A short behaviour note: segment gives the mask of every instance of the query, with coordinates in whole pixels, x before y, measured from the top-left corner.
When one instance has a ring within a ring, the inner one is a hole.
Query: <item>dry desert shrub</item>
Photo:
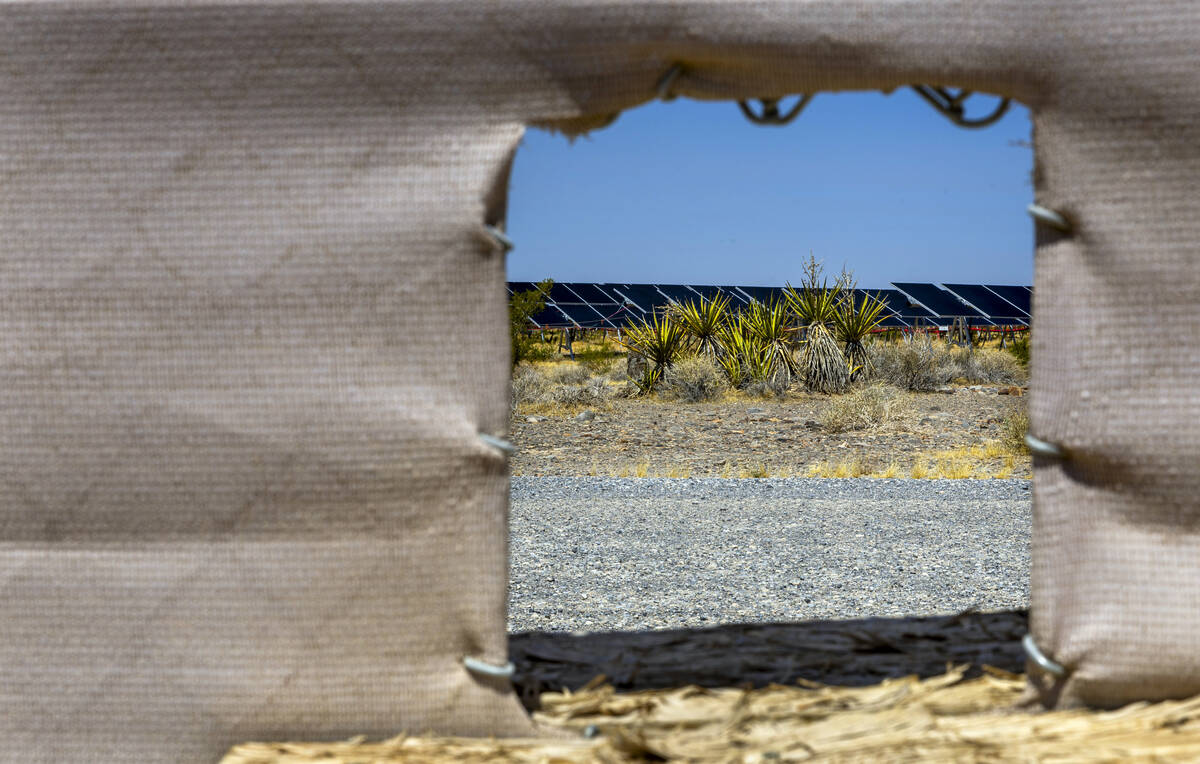
[[[833,397],[829,405],[821,414],[820,421],[825,430],[836,433],[853,430],[871,429],[895,420],[907,409],[909,402],[907,394],[893,387],[877,383],[856,389],[851,392]]]
[[[511,396],[512,406],[514,410],[520,405],[536,403],[540,402],[547,393],[550,385],[546,378],[537,368],[527,365],[520,365],[514,371],[511,382]]]
[[[578,363],[559,363],[549,367],[546,372],[546,378],[551,385],[580,385],[585,383],[592,375],[586,367]]]
[[[960,370],[945,342],[933,342],[929,335],[923,334],[908,338],[899,343],[875,343],[868,347],[872,379],[904,389],[916,391],[931,391],[945,385],[959,375]]]
[[[1027,411],[1017,411],[1005,418],[1001,425],[1001,443],[1013,453],[1028,453],[1028,448],[1024,440],[1029,428],[1029,417]]]
[[[1028,372],[1018,359],[1008,352],[996,349],[987,348],[976,351],[976,361],[986,382],[990,384],[1013,385],[1025,385],[1028,380]]]
[[[520,365],[514,372],[511,385],[513,410],[522,405],[565,407],[593,405],[612,397],[613,392],[605,376],[591,376],[583,366],[575,364],[558,364],[547,367]]]
[[[719,397],[729,388],[724,373],[708,355],[698,355],[679,360],[666,370],[659,392],[661,396],[667,399],[688,402],[698,402],[712,400]]]

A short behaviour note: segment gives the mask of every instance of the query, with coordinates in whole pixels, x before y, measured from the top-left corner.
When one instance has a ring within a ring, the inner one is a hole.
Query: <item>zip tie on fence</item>
[[[515,246],[514,242],[495,226],[485,225],[484,229],[487,234],[493,241],[498,249],[505,253],[511,251]]]
[[[1068,232],[1072,231],[1072,224],[1061,213],[1046,207],[1035,204],[1029,204],[1026,211],[1036,220],[1056,229],[1064,232]]]
[[[506,454],[510,455],[515,453],[517,449],[512,443],[504,439],[500,438],[484,433],[479,433],[478,437],[480,441]]]
[[[493,677],[504,678],[511,678],[515,672],[515,665],[510,661],[502,665],[492,664],[466,655],[462,660],[464,667],[468,670],[474,673]]]
[[[1025,652],[1032,661],[1043,670],[1048,673],[1057,677],[1065,677],[1068,673],[1065,667],[1047,657],[1036,644],[1033,638],[1032,634],[1026,634],[1022,641],[1022,646]]]
[[[1027,432],[1024,437],[1024,442],[1030,451],[1038,455],[1052,458],[1061,459],[1066,458],[1066,454],[1063,448],[1058,445],[1038,438]]]
[[[657,86],[657,92],[658,98],[662,101],[673,101],[677,96],[672,92],[672,88],[676,80],[683,72],[683,68],[681,64],[676,63],[668,70],[660,80]]]

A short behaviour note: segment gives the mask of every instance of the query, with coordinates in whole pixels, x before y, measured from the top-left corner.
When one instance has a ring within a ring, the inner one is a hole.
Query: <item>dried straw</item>
[[[651,760],[702,762],[761,762],[784,761],[843,762],[915,761],[931,762],[1134,761],[1184,762],[1200,760],[1200,698],[1130,706],[1111,712],[1069,711],[1030,713],[1016,707],[1025,686],[1022,676],[994,669],[975,679],[964,679],[965,667],[955,667],[938,677],[893,679],[868,687],[840,688],[805,682],[802,686],[771,686],[760,689],[713,689],[694,686],[620,694],[602,683],[581,691],[547,694],[536,720],[545,727],[572,730],[582,735],[578,741],[490,740],[403,737],[382,743],[296,744],[249,744],[236,747],[221,764],[336,764],[435,761],[488,762],[629,762]],[[590,727],[599,734],[593,741],[581,737]]]
[[[1145,761],[1178,762],[1200,760],[1200,699],[1134,705],[1111,712],[1067,711],[1038,714],[1018,707],[1026,683],[1014,670],[1024,663],[1018,642],[1027,628],[1026,613],[1018,611],[923,618],[882,618],[778,624],[743,624],[696,630],[570,634],[529,633],[512,636],[509,652],[518,669],[516,684],[546,737],[540,740],[493,740],[402,736],[383,742],[244,744],[230,751],[221,764],[385,764],[397,762],[627,762],[651,760],[702,762],[1057,761]]]

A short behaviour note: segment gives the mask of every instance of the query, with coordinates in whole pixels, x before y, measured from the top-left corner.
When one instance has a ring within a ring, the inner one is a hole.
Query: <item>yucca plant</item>
[[[727,317],[730,298],[724,295],[720,295],[712,299],[701,299],[698,303],[690,302],[676,306],[673,311],[689,336],[693,351],[698,355],[703,355],[715,358],[719,350],[717,334]]]
[[[748,336],[742,356],[742,365],[747,381],[765,383],[779,389],[785,389],[790,381],[790,373],[785,365],[779,363],[773,348],[757,337]]]
[[[791,375],[796,369],[796,363],[791,351],[795,329],[785,304],[781,301],[772,301],[765,303],[753,302],[741,316],[744,325],[743,330],[764,348],[775,368],[775,373],[781,377],[780,382],[785,387],[790,383]]]
[[[804,348],[799,365],[800,376],[808,389],[819,392],[831,393],[843,391],[849,382],[849,368],[836,341],[828,330],[834,322],[844,294],[853,292],[849,274],[844,272],[832,287],[821,276],[821,265],[810,255],[809,262],[804,266],[805,278],[799,291],[788,284],[784,294],[789,309],[805,329]]]
[[[738,388],[746,381],[746,372],[743,359],[748,347],[749,338],[741,329],[740,314],[729,314],[719,326],[715,338],[717,345],[716,361],[726,375],[731,387]]]
[[[639,375],[633,377],[640,394],[649,394],[661,379],[664,372],[686,347],[686,334],[682,324],[668,313],[654,315],[626,327],[621,343],[631,355],[645,360],[645,367]]]
[[[860,301],[856,302],[853,291],[849,291],[838,306],[833,319],[835,339],[842,344],[844,354],[851,369],[850,381],[854,381],[870,374],[870,362],[863,341],[883,320],[884,303],[876,296],[865,293]]]
[[[807,327],[817,323],[828,325],[834,322],[843,290],[837,285],[831,288],[825,280],[818,285],[814,280],[812,283],[806,283],[798,290],[789,284],[785,287],[784,297],[788,310],[792,313],[800,327]]]
[[[742,387],[752,383],[762,383],[775,390],[785,389],[790,379],[790,372],[780,361],[776,346],[763,340],[750,313],[735,313],[722,325],[718,334],[719,350],[717,361],[729,379],[731,386]]]
[[[828,393],[843,392],[849,383],[850,369],[836,341],[824,324],[818,322],[810,325],[800,363],[802,380],[807,388],[815,392]]]

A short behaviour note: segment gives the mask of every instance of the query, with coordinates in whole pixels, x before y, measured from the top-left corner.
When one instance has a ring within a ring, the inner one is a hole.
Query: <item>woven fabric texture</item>
[[[1200,692],[1200,398],[1192,390],[1200,331],[1200,127],[1200,4],[1175,2],[733,0],[410,2],[269,0],[207,3],[55,0],[1,8],[0,353],[0,758],[28,761],[206,761],[243,739],[333,739],[359,733],[528,734],[532,729],[504,682],[473,677],[461,658],[505,661],[506,471],[502,455],[476,437],[505,431],[507,376],[503,257],[483,227],[503,224],[508,169],[525,123],[582,131],[653,97],[660,77],[678,62],[677,96],[722,99],[934,83],[1011,95],[1031,107],[1035,119],[1037,200],[1074,221],[1072,234],[1038,230],[1032,432],[1067,449],[1067,459],[1036,463],[1032,630],[1043,651],[1070,669],[1067,679],[1037,685],[1046,703],[1099,705]]]

